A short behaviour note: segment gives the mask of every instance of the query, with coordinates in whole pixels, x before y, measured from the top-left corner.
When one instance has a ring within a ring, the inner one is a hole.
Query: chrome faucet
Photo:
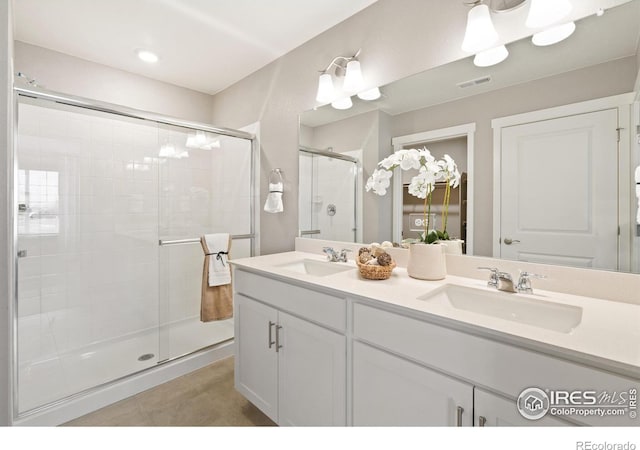
[[[517,292],[521,293],[532,294],[533,292],[530,279],[533,278],[543,279],[547,276],[532,273],[524,271],[520,271],[520,276],[516,288]]]
[[[506,272],[498,272],[497,276],[498,282],[497,289],[504,292],[515,293],[516,291],[514,287],[512,276]]]
[[[342,249],[339,254],[331,247],[323,247],[323,251],[327,256],[328,261],[333,262],[348,262],[347,253],[348,252],[352,251],[348,249]]]
[[[481,270],[487,270],[491,272],[489,281],[487,282],[487,286],[490,287],[497,288],[498,286],[498,272],[499,272],[498,268],[488,267],[479,267],[476,269]]]

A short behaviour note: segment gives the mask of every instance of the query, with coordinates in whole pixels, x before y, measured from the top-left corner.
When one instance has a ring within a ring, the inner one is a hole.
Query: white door
[[[277,354],[275,350],[275,328],[277,320],[277,310],[247,298],[239,294],[235,294],[236,339],[235,376],[235,386],[238,391],[270,418],[277,422],[277,399],[278,395],[277,364]]]
[[[529,420],[525,418],[518,412],[515,400],[509,400],[497,395],[478,388],[474,388],[474,426],[489,426],[568,426],[572,424],[551,416],[546,416],[538,420]]]
[[[604,269],[618,269],[618,174],[617,109],[600,111],[502,128],[501,169],[501,232],[500,257],[506,259]]]
[[[353,355],[353,426],[471,426],[473,414],[473,387],[449,377],[409,361],[358,342],[354,342]]]
[[[279,311],[279,341],[282,346],[279,350],[279,419],[278,424],[284,426],[346,426],[346,348],[345,337],[321,327]]]

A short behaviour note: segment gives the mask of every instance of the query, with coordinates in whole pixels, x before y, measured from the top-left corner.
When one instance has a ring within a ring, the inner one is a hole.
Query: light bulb
[[[479,67],[487,67],[498,64],[503,61],[508,57],[509,53],[505,46],[504,45],[495,47],[476,54],[474,60],[474,64]]]
[[[327,103],[331,102],[334,98],[334,87],[332,78],[329,73],[322,73],[319,78],[318,85],[318,89],[317,93],[316,100],[321,103]]]
[[[533,44],[537,46],[548,46],[559,42],[569,37],[575,30],[576,26],[574,22],[570,22],[565,24],[553,27],[533,35],[532,40]]]
[[[558,22],[566,17],[572,11],[572,6],[569,0],[531,0],[531,3],[528,15],[525,23],[528,28],[543,28]]]
[[[462,50],[471,53],[476,53],[492,47],[498,41],[498,36],[491,19],[489,9],[487,5],[481,4],[472,8],[468,14],[466,31],[462,45]]]

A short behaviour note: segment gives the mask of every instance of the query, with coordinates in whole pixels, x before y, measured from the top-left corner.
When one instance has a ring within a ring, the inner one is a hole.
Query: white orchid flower
[[[376,169],[367,181],[365,188],[367,192],[372,190],[378,195],[382,196],[386,194],[386,190],[390,185],[390,179],[394,172],[388,170],[380,169]]]
[[[418,150],[414,149],[408,149],[404,154],[400,163],[401,170],[419,169],[421,166],[421,156]]]

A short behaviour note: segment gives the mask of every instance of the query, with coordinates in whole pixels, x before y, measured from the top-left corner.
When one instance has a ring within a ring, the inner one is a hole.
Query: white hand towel
[[[283,203],[282,199],[283,187],[283,183],[269,183],[269,193],[266,200],[264,207],[264,212],[274,213],[278,213],[283,212]]]
[[[229,233],[219,233],[217,234],[210,234],[204,235],[205,241],[210,253],[209,271],[208,274],[208,283],[210,287],[231,284],[231,276],[230,267],[228,261],[228,257]]]

